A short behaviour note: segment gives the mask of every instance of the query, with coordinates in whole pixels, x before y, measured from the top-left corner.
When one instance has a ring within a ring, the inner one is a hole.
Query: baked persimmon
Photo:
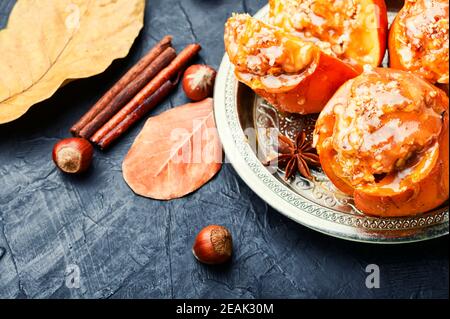
[[[432,83],[449,84],[449,4],[448,0],[406,0],[404,6],[399,12],[392,25],[389,34],[389,53],[390,67],[403,70],[414,72]]]
[[[321,113],[316,123],[314,135],[314,144],[317,149],[323,170],[337,188],[345,193],[353,196],[356,207],[366,214],[388,217],[413,215],[426,212],[444,203],[449,195],[449,102],[447,95],[441,90],[416,75],[399,70],[381,69],[367,70],[361,75],[345,83],[336,93]]]
[[[368,64],[375,67],[381,64],[386,50],[387,32],[388,28],[387,11],[384,0],[350,0],[340,1],[318,0],[270,0],[270,23],[283,28],[308,41],[314,42],[326,53],[353,64],[363,65]]]
[[[283,112],[307,114],[320,112],[327,102],[338,88],[347,80],[356,77],[360,72],[350,65],[336,58],[323,53],[314,43],[305,41],[280,28],[269,25],[246,14],[239,14],[231,17],[226,23],[224,37],[226,50],[230,59],[235,68],[236,77],[273,105]]]

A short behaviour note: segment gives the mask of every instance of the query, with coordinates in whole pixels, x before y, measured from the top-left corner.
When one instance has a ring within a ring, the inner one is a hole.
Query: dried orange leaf
[[[13,9],[6,29],[0,31],[0,124],[16,119],[25,113],[31,106],[52,96],[59,87],[69,80],[88,77],[101,73],[116,59],[127,55],[131,46],[143,25],[145,0],[19,0]]]
[[[129,151],[122,165],[124,179],[134,192],[142,196],[163,200],[167,200],[181,197],[198,189],[210,180],[221,168],[222,152],[221,144],[216,130],[213,113],[213,104],[212,99],[207,99],[201,102],[187,104],[167,111],[158,116],[153,117],[148,120]]]

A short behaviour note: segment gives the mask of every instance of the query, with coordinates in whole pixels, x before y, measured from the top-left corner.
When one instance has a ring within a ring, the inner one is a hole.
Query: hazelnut
[[[91,144],[85,139],[81,138],[68,138],[62,140],[55,144],[52,155],[54,162],[59,169],[65,173],[74,174],[80,173],[86,171],[89,167],[92,161],[93,153],[93,148]]]
[[[220,264],[229,260],[232,254],[232,237],[230,232],[226,227],[215,225],[209,225],[201,230],[196,237],[193,247],[193,255],[201,262],[207,264]]]
[[[212,96],[213,92],[216,75],[216,71],[211,67],[207,65],[192,65],[185,71],[182,82],[183,89],[185,93],[188,98],[194,101],[200,101],[208,97]]]

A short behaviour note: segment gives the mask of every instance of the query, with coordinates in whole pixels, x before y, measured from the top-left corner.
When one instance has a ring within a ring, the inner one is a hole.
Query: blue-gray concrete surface
[[[214,179],[198,191],[184,198],[167,202],[161,202],[135,196],[123,181],[121,164],[125,154],[142,126],[143,120],[107,152],[96,152],[94,165],[88,173],[79,177],[63,176],[51,162],[51,151],[55,141],[68,136],[68,128],[130,67],[159,39],[166,34],[174,34],[174,44],[178,50],[196,40],[204,46],[199,61],[218,67],[223,54],[223,23],[234,12],[255,12],[267,2],[262,0],[153,0],[147,3],[145,26],[127,58],[116,62],[104,73],[92,78],[73,82],[57,92],[52,98],[34,107],[21,119],[0,127],[0,248],[0,291],[0,298],[337,298],[448,298],[448,237],[422,243],[397,246],[378,246],[347,242],[317,233],[291,221],[269,207],[248,188],[228,163]],[[191,246],[196,233],[203,227],[212,223],[225,225],[234,233],[235,253],[231,263],[217,267],[208,267],[200,264],[192,257]],[[381,273],[381,289],[366,289],[366,266],[373,263],[379,265]],[[180,87],[168,100],[151,112],[156,114],[187,101]],[[80,289],[69,289],[66,284],[67,272],[73,264],[80,269]],[[5,27],[14,0],[0,0],[0,27]]]

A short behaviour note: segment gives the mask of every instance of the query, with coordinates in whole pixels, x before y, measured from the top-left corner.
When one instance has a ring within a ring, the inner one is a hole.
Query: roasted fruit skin
[[[447,95],[441,90],[415,75],[407,72],[390,69],[372,69],[345,83],[336,93],[321,113],[317,121],[314,136],[314,144],[317,149],[323,170],[337,188],[349,195],[353,195],[356,207],[366,214],[384,217],[393,217],[414,215],[432,210],[445,202],[449,196],[449,101]]]
[[[385,55],[388,29],[387,11],[385,0],[352,0],[340,1],[318,0],[269,0],[270,10],[270,23],[296,35],[301,38],[316,43],[324,52],[354,65],[369,65],[375,67],[381,64]]]
[[[414,72],[422,77],[432,83],[447,84],[447,91],[449,80],[449,5],[448,0],[406,0],[403,8],[400,10],[393,23],[390,30],[388,43],[389,47],[389,63],[391,68]]]
[[[245,14],[232,16],[226,23],[224,39],[226,50],[231,62],[235,67],[235,73],[238,80],[244,83],[282,112],[306,114],[320,112],[334,93],[345,81],[358,75],[360,70],[336,58],[323,53],[314,43],[304,41],[280,28],[269,25]]]

